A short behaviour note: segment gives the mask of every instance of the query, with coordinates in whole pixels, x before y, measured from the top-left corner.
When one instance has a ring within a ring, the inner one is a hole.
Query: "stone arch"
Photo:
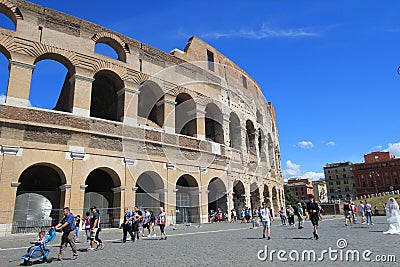
[[[266,160],[265,145],[265,136],[263,131],[260,127],[258,133],[258,147],[259,155],[261,160],[264,161]]]
[[[246,123],[246,141],[247,151],[255,153],[256,152],[255,141],[255,130],[253,122],[251,120],[247,120]]]
[[[136,196],[135,205],[141,208],[151,208],[154,210],[158,207],[164,207],[164,184],[163,180],[159,174],[153,171],[146,171],[139,175],[136,184]]]
[[[110,70],[101,70],[94,75],[94,80],[92,84],[91,102],[90,109],[90,116],[103,119],[117,121],[121,121],[124,114],[124,93],[120,93],[124,87],[124,83],[122,79],[114,72]]]
[[[252,211],[257,208],[261,206],[260,199],[260,193],[259,188],[256,182],[254,182],[250,184],[250,197],[251,209]]]
[[[213,141],[217,143],[224,144],[224,134],[222,124],[223,126],[223,119],[221,110],[219,109],[217,105],[213,103],[209,103],[206,107],[205,112],[206,112],[205,119],[205,128],[206,138]]]
[[[162,100],[164,99],[164,93],[160,86],[156,83],[152,81],[148,80],[139,86],[139,90],[140,92],[138,98],[138,124],[149,124],[155,127],[162,127],[164,123],[164,104]]]
[[[263,193],[264,200],[263,200],[267,205],[267,207],[272,207],[270,194],[269,190],[268,185],[265,184],[264,186]]]
[[[50,163],[36,163],[25,169],[21,174],[18,181],[20,184],[17,191],[14,210],[13,227],[12,231],[15,233],[23,231],[36,231],[42,227],[49,227],[53,225],[59,220],[60,210],[64,206],[65,191],[60,189],[66,182],[66,176],[62,169],[55,165]]]
[[[268,134],[268,150],[269,164],[271,168],[275,168],[275,159],[274,144],[272,140],[271,134],[269,132]]]
[[[241,181],[237,180],[235,180],[233,185],[233,200],[234,208],[240,215],[240,211],[246,206],[245,199],[245,190],[244,185]]]
[[[121,180],[118,174],[110,168],[106,167],[101,167],[95,169],[90,172],[85,181],[86,188],[84,198],[84,209],[89,210],[91,206],[96,206],[101,215],[101,221],[102,227],[116,227],[119,223],[119,215],[121,199],[121,192],[112,190],[121,186]]]
[[[11,59],[11,55],[10,54],[6,48],[0,45],[0,73],[5,74],[0,76],[0,103],[5,103],[5,98],[7,94],[8,82],[9,76],[10,74],[8,66],[9,64],[9,60]]]
[[[175,103],[176,101],[175,108],[175,123],[176,133],[180,134],[194,137],[197,133],[197,121],[196,116],[197,112],[196,108],[196,104],[191,95],[185,93],[181,93],[176,96]]]
[[[275,185],[274,187],[273,185],[272,192],[272,202],[274,214],[275,213],[279,211],[279,199],[278,192]]]
[[[227,204],[227,193],[226,188],[224,183],[220,178],[216,177],[212,178],[209,183],[207,188],[208,192],[208,210],[214,210],[220,209],[224,212],[228,212],[227,209],[228,209]]]
[[[257,123],[261,125],[263,124],[263,117],[260,111],[258,110],[260,109],[257,109],[256,114],[257,119]]]
[[[200,221],[199,194],[199,186],[195,178],[188,174],[184,174],[177,180],[176,185],[176,223],[199,223]]]
[[[22,14],[17,6],[15,6],[12,2],[5,0],[1,0],[0,3],[0,13],[2,13],[8,17],[13,23],[16,31],[17,27],[17,21],[19,20],[23,20],[23,18]]]
[[[96,33],[91,39],[96,44],[101,44],[99,43],[105,44],[109,46],[116,52],[118,56],[118,60],[125,62],[126,62],[126,54],[129,53],[129,48],[127,44],[120,38],[116,35],[112,33],[106,32],[98,32],[100,33]]]
[[[34,64],[36,64],[35,68],[33,71],[30,91],[30,95],[29,99],[31,104],[35,104],[36,95],[38,90],[40,90],[40,94],[46,94],[46,99],[54,97],[54,104],[48,107],[50,109],[67,112],[71,112],[73,104],[74,88],[73,82],[71,82],[71,78],[75,72],[75,67],[69,59],[63,55],[51,52],[47,52],[40,55],[35,59]],[[65,77],[61,76],[62,83],[61,88],[48,88],[49,92],[42,92],[43,88],[36,88],[35,85],[37,80],[44,80],[48,79],[53,80],[57,77],[52,73],[48,74],[47,72],[41,71],[41,68],[48,69],[48,65],[51,61],[57,62],[66,69]],[[37,64],[41,62],[45,64],[41,66]],[[50,78],[42,75],[52,75]],[[38,72],[39,77],[35,76]],[[43,62],[49,60],[50,62]]]
[[[241,129],[240,120],[236,113],[235,112],[231,112],[230,114],[229,131],[230,143],[230,147],[237,149],[241,149]]]

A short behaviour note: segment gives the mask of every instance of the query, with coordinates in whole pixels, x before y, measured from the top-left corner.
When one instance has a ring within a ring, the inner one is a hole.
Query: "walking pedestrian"
[[[123,237],[122,242],[125,243],[127,238],[127,237],[128,232],[131,237],[131,241],[134,242],[135,240],[135,238],[132,231],[132,214],[127,207],[124,210],[124,215],[123,232]]]
[[[159,225],[161,233],[161,237],[160,240],[167,240],[167,237],[165,232],[166,218],[166,214],[161,206],[160,209],[159,214],[157,220],[157,224]]]
[[[302,229],[303,227],[303,220],[304,222],[303,215],[304,217],[303,213],[303,209],[301,204],[300,201],[296,207],[296,214],[298,218],[298,229]]]
[[[270,240],[271,238],[271,229],[270,231],[271,222],[273,221],[273,217],[271,215],[270,211],[267,207],[265,202],[262,203],[262,207],[260,210],[260,214],[262,222],[263,228],[263,238],[265,238],[266,237],[266,233],[267,231],[267,239]]]
[[[61,261],[63,259],[67,245],[70,244],[71,247],[73,252],[73,256],[77,258],[78,254],[75,242],[75,219],[73,215],[70,211],[70,207],[64,207],[63,212],[64,216],[60,223],[59,223],[55,226],[55,230],[62,230],[63,234],[61,238],[61,244],[60,249],[57,260]]]
[[[90,242],[90,223],[91,219],[90,212],[86,212],[84,219],[84,225],[86,236],[86,241],[89,242]]]
[[[279,211],[280,216],[282,225],[286,225],[286,212],[284,208],[285,207],[281,207],[281,209]]]
[[[318,222],[320,218],[319,217],[319,208],[318,203],[315,202],[314,195],[310,194],[309,196],[308,194],[309,201],[307,204],[307,210],[309,214],[309,218],[313,226],[314,231],[313,232],[314,237],[317,241],[319,239],[318,232]]]
[[[365,202],[365,212],[367,225],[374,225],[372,221],[372,208],[371,203],[370,205],[366,199]]]
[[[76,215],[75,218],[75,227],[76,237],[75,241],[79,241],[79,231],[81,222],[80,215]]]

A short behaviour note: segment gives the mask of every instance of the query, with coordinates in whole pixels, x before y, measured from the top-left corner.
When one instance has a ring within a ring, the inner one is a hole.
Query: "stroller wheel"
[[[47,261],[47,257],[43,257],[42,260],[43,263],[46,263]]]

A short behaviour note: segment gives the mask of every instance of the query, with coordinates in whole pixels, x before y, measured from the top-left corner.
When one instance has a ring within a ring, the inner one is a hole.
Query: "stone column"
[[[9,78],[7,95],[6,100],[6,104],[10,105],[26,107],[29,106],[29,101],[30,89],[32,74],[35,65],[23,62],[12,60],[10,60],[9,63],[10,74]]]
[[[198,103],[196,103],[196,115],[197,131],[196,138],[201,140],[205,140],[206,135],[205,130],[205,116],[206,112],[205,109],[206,107]]]
[[[112,216],[113,218],[113,226],[116,227],[120,225],[123,221],[124,213],[123,201],[126,187],[124,186],[121,186],[113,188],[112,189],[114,195],[113,198],[114,203],[113,208],[119,208],[119,210],[115,209]]]
[[[15,168],[18,162],[22,160],[23,149],[18,146],[14,146],[2,145],[0,151],[1,158],[0,187],[0,201],[2,204],[3,209],[0,212],[0,236],[8,235],[11,234],[12,228],[12,222],[14,214],[15,205],[17,189],[20,184],[18,181],[19,177],[17,177],[15,172]]]
[[[85,117],[90,117],[91,96],[92,84],[95,79],[90,77],[85,76],[78,74],[74,74],[70,80],[71,85],[74,89],[73,105],[72,112],[75,115]]]
[[[173,180],[175,169],[176,171],[176,165],[173,163],[167,163],[166,162],[165,167],[167,170],[167,189],[166,187],[164,198],[165,204],[164,208],[166,213],[167,213],[168,219],[167,223],[169,224],[172,223],[176,224],[176,194],[178,190],[177,188],[176,190],[176,184],[174,183],[168,182]]]
[[[122,89],[117,92],[118,96],[122,97],[123,94],[124,102],[124,107],[123,116],[120,120],[125,124],[131,126],[136,126],[137,124],[138,106],[138,97],[140,92],[138,88],[139,88],[139,84],[130,84],[125,86],[126,87]]]
[[[233,196],[233,192],[227,192],[227,206],[229,218],[230,218],[230,212],[234,207]]]
[[[230,114],[223,113],[222,116],[222,126],[224,134],[224,145],[228,147],[230,146]]]
[[[59,187],[62,195],[63,193],[64,195],[64,204],[63,206],[61,202],[60,208],[67,207],[71,207],[71,191],[72,185],[70,184],[64,184]]]
[[[200,223],[204,223],[208,222],[208,196],[209,190],[203,190],[205,189],[197,191],[199,195],[200,211]]]
[[[251,207],[251,203],[250,199],[251,195],[250,190],[250,185],[248,184],[244,184],[245,194],[245,203],[246,207]]]
[[[176,103],[175,100],[175,96],[172,95],[168,93],[164,95],[164,100],[161,100],[157,105],[159,104],[163,104],[164,119],[164,123],[163,127],[166,133],[173,134],[175,134],[175,107]]]

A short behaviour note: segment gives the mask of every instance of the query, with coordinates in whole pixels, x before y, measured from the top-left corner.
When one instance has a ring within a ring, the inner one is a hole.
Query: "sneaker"
[[[90,247],[86,249],[88,250],[86,251],[94,251],[95,249]]]
[[[266,237],[264,233],[263,236],[264,239]]]
[[[100,249],[103,250],[105,247],[104,243],[101,243],[101,245]]]
[[[367,225],[370,225],[370,223],[367,223]]]
[[[166,240],[167,240],[167,236],[163,239]]]
[[[271,238],[269,235],[267,239],[270,240]]]
[[[162,237],[158,240],[164,240],[164,238]]]
[[[371,223],[371,225],[374,225],[374,223]]]
[[[315,234],[315,235],[316,240],[320,239],[319,238],[318,234]]]
[[[78,257],[78,254],[76,253],[73,254],[74,257]]]
[[[156,237],[156,234],[153,234],[152,237]]]

